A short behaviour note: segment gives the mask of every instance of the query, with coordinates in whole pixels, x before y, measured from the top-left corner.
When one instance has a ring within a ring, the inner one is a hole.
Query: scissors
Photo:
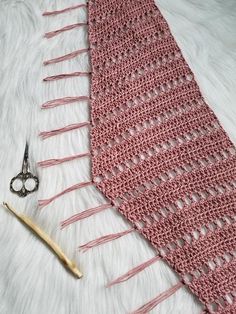
[[[22,166],[22,170],[17,176],[13,177],[10,183],[10,191],[16,194],[20,197],[25,197],[29,194],[34,192],[39,189],[38,188],[39,184],[39,180],[37,176],[33,175],[30,171],[30,169],[28,159],[28,153],[29,147],[27,141],[26,143],[24,155]],[[27,180],[34,181],[33,187],[31,189],[27,189],[25,185],[27,181]],[[21,186],[18,190],[14,187],[14,183],[17,183],[17,181],[21,181]]]

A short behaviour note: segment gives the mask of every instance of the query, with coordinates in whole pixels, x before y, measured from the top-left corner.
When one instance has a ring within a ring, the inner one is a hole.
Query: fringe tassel
[[[85,244],[80,246],[79,249],[84,252],[90,249],[106,243],[117,239],[130,233],[134,231],[136,229],[132,228],[125,231],[119,233],[115,233],[103,236],[97,239],[91,241]]]
[[[52,202],[56,199],[65,194],[87,186],[93,185],[95,184],[91,181],[87,181],[89,182],[84,182],[77,184],[74,185],[68,188],[52,197],[48,199],[40,200],[38,202],[39,207],[43,208]]]
[[[43,140],[53,136],[67,132],[72,130],[79,129],[86,126],[90,125],[90,122],[81,122],[83,123],[72,124],[65,127],[49,131],[46,131],[40,132],[39,136],[43,139]]]
[[[169,289],[162,293],[158,296],[147,303],[135,311],[130,313],[131,314],[146,314],[148,313],[160,303],[172,295],[179,289],[183,286],[183,283],[179,282],[177,284],[173,286]]]
[[[87,96],[78,96],[76,97],[68,97],[60,98],[48,101],[44,103],[41,107],[43,109],[49,109],[54,108],[58,106],[64,105],[72,103],[79,101],[87,101],[91,99]]]
[[[72,6],[61,10],[53,11],[44,12],[42,15],[45,16],[52,16],[60,14],[76,9],[84,7],[87,7],[87,4],[80,4],[78,5]]]
[[[87,218],[104,210],[108,209],[112,207],[112,205],[108,203],[109,204],[105,204],[92,208],[91,208],[82,212],[78,214],[76,214],[65,220],[61,223],[61,229],[63,229],[69,225],[77,221]]]
[[[44,65],[46,66],[46,65],[58,63],[64,61],[69,60],[76,57],[77,56],[81,54],[89,51],[91,49],[87,48],[85,49],[77,50],[71,53],[64,55],[63,56],[48,60],[43,62]]]
[[[157,261],[161,259],[161,257],[157,256],[156,256],[143,263],[136,267],[135,267],[123,275],[114,280],[108,284],[107,285],[106,287],[110,287],[116,284],[124,282],[131,278],[137,274],[142,271],[146,268],[153,264]]]
[[[91,153],[85,153],[81,154],[73,155],[71,156],[58,159],[50,159],[42,161],[37,163],[38,165],[39,166],[43,168],[49,167],[60,164],[66,162],[81,158],[86,157],[90,157],[91,155]]]
[[[47,38],[51,38],[63,32],[67,31],[83,26],[88,25],[87,21],[86,23],[78,23],[66,26],[60,29],[53,31],[45,33],[44,37]]]
[[[50,76],[43,79],[43,81],[52,81],[64,79],[75,77],[79,77],[90,76],[91,72],[73,72],[75,73],[61,74],[53,76]]]

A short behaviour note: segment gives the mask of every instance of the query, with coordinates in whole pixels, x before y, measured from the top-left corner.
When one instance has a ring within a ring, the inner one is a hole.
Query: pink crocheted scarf
[[[205,306],[205,313],[236,313],[235,297],[236,285],[236,264],[235,259],[236,237],[235,211],[236,193],[236,167],[235,150],[230,140],[220,125],[215,115],[204,100],[191,70],[187,64],[165,20],[152,0],[95,0],[88,3],[90,49],[84,49],[62,57],[58,62],[77,56],[81,52],[91,51],[91,95],[89,100],[91,104],[91,122],[62,129],[66,131],[90,124],[91,130],[91,152],[69,158],[58,163],[80,157],[89,156],[92,160],[92,183],[109,199],[108,203],[79,214],[63,222],[62,226],[91,215],[112,206],[116,207],[130,222],[132,228],[118,234],[105,236],[81,247],[86,249],[119,237],[133,231],[137,231],[150,241],[157,253],[157,257],[118,279],[113,284],[126,280],[161,257],[179,274],[180,282],[134,313],[146,313],[153,308],[165,297],[172,294],[183,285],[187,285]],[[43,106],[50,107],[75,101],[80,101],[81,97],[69,97],[49,102]],[[71,187],[69,191],[91,184],[87,182]],[[90,73],[76,72],[70,75],[90,75]],[[55,197],[68,192],[67,189]]]

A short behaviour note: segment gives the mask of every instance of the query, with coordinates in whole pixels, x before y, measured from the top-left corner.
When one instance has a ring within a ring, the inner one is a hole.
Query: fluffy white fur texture
[[[176,283],[178,279],[172,270],[162,262],[156,263],[127,282],[108,289],[104,287],[107,282],[154,256],[154,251],[138,234],[132,234],[84,253],[75,252],[78,245],[100,236],[129,228],[128,224],[115,210],[111,209],[80,222],[76,223],[61,231],[58,225],[62,220],[85,209],[103,202],[103,197],[92,187],[67,194],[41,210],[37,206],[37,200],[50,197],[74,184],[88,179],[90,174],[90,162],[87,158],[44,169],[36,168],[36,161],[57,157],[69,156],[89,149],[89,135],[87,130],[74,131],[42,141],[38,136],[39,131],[49,130],[88,119],[89,112],[87,103],[77,103],[43,111],[40,107],[42,103],[55,98],[88,94],[89,90],[88,80],[84,78],[76,78],[53,82],[42,82],[44,76],[89,69],[89,59],[85,54],[72,60],[46,67],[42,66],[42,61],[88,46],[85,28],[73,30],[50,39],[43,38],[43,33],[70,24],[86,20],[86,13],[84,9],[75,10],[55,17],[42,17],[42,11],[60,9],[79,3],[74,0],[0,0],[0,57],[1,63],[0,100],[0,175],[0,201],[7,201],[18,210],[30,216],[59,243],[68,255],[76,261],[84,274],[83,280],[76,280],[69,274],[46,247],[8,212],[4,208],[0,208],[0,314],[123,314],[135,309]],[[236,0],[177,0],[159,0],[158,5],[166,18],[187,60],[193,71],[206,99],[235,143],[236,143],[236,91],[234,87],[236,80],[236,43],[235,39],[236,21]],[[39,191],[25,198],[21,199],[9,192],[9,180],[20,171],[26,139],[30,142],[31,170],[39,175],[40,181]],[[183,287],[174,295],[155,308],[151,313],[192,314],[201,313],[201,304]]]

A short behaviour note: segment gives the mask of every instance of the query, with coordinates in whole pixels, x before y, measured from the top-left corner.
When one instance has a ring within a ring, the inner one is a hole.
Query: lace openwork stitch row
[[[134,110],[124,107],[124,111],[128,111],[128,116],[123,122],[123,124],[119,124],[119,121],[122,120],[122,113],[118,116],[117,111],[115,116],[110,116],[110,119],[99,125],[97,125],[96,130],[94,130],[98,139],[97,142],[98,147],[96,149],[95,155],[109,148],[119,144],[122,140],[126,140],[130,137],[137,135],[142,132],[149,128],[152,128],[156,126],[160,126],[165,123],[181,115],[190,111],[193,111],[203,106],[202,99],[193,99],[195,100],[188,99],[188,102],[184,102],[178,106],[167,103],[167,109],[164,105],[160,108],[159,102],[156,103],[152,101],[153,106],[149,106],[149,102],[145,103],[139,108],[135,106]],[[139,111],[139,116],[136,115],[137,110]],[[114,125],[112,124],[118,122]],[[108,127],[105,129],[103,128]]]
[[[154,26],[150,27],[152,28],[153,33],[149,35],[145,35],[145,31],[141,30],[143,34],[143,38],[142,39],[140,38],[136,43],[134,42],[129,38],[118,41],[117,46],[115,47],[111,50],[111,54],[114,55],[118,54],[122,47],[125,42],[125,46],[128,46],[127,50],[131,49],[130,48],[134,49],[138,46],[143,45],[141,44],[146,45],[149,43],[164,39],[169,36],[166,34],[164,29],[158,29]],[[98,42],[96,39],[90,38],[90,47],[92,48],[91,53],[92,54],[95,49],[97,50],[101,50],[106,56],[107,54],[106,49],[108,45],[109,42],[104,41],[101,37]],[[101,56],[97,56],[97,58],[101,58]]]
[[[107,23],[106,19],[117,21],[117,18],[120,18],[119,12],[119,8],[116,8],[115,4],[114,2],[114,6],[111,8],[107,7],[107,9],[103,11],[100,12],[97,16],[92,18],[90,22],[91,24],[89,25],[99,27],[100,22],[101,23]],[[149,12],[151,16],[152,14],[156,14],[157,13],[153,10],[152,6],[148,6],[145,4],[142,6],[138,6],[134,8],[133,7],[131,11],[132,13],[134,18],[131,18],[129,21],[125,20],[124,23],[126,23],[124,27],[126,28],[129,25],[137,21],[137,14],[139,14],[140,19],[145,19]]]
[[[104,81],[108,87],[108,92],[112,86],[117,86],[121,87],[122,85],[127,84],[136,80],[137,80],[143,76],[147,75],[149,73],[154,72],[159,69],[160,70],[163,66],[164,68],[167,64],[171,64],[173,62],[178,62],[179,59],[181,59],[181,54],[177,51],[173,51],[175,52],[170,52],[169,54],[161,55],[157,58],[155,57],[152,59],[149,58],[149,62],[143,66],[139,68],[137,66],[134,62],[133,66],[131,62],[127,68],[124,67],[125,72],[119,73],[119,76],[115,75],[115,71],[109,75],[104,76]],[[109,82],[112,78],[114,80],[112,85]]]
[[[109,27],[108,26],[105,35],[102,25],[100,25],[93,20],[90,25],[91,28],[96,27],[96,31],[98,36],[103,34],[103,36],[102,40],[107,41],[112,39],[113,40],[117,37],[123,36],[134,28],[144,23],[148,23],[148,20],[151,19],[157,15],[159,13],[152,9],[148,10],[147,7],[145,11],[145,5],[144,8],[136,7],[138,8],[134,10],[134,14],[133,18],[129,20],[125,20],[125,17],[119,16],[119,19],[114,20],[114,24]],[[140,14],[138,15],[134,15],[138,13]]]
[[[107,168],[106,172],[96,176],[94,180],[97,182],[105,182],[110,180],[114,177],[118,177],[125,173],[129,173],[129,169],[137,170],[139,166],[143,163],[150,163],[153,159],[154,166],[156,157],[161,158],[159,157],[165,158],[170,151],[179,147],[179,149],[175,151],[169,156],[173,158],[173,157],[180,153],[186,153],[189,148],[189,134],[191,137],[191,133],[188,132],[180,137],[170,139],[166,142],[164,142],[152,147],[150,147],[146,150],[136,155],[128,156],[126,160],[121,163],[113,163]],[[207,151],[206,161],[209,156],[213,159],[214,153],[214,146],[212,146],[212,138],[219,138],[219,131],[213,127],[213,131],[209,132],[208,138],[205,135],[205,129],[202,129],[204,133],[194,134],[192,140],[193,142],[192,147],[198,148],[200,142],[204,142],[209,145],[208,152]],[[195,161],[197,157],[201,158],[201,152],[199,156],[199,151],[196,150],[196,155],[194,153]],[[187,170],[190,166],[188,160],[183,159],[186,165]],[[179,167],[184,168],[184,165],[179,163]],[[171,176],[175,175],[169,171]],[[191,164],[194,161],[190,160]],[[210,129],[211,125],[208,126]]]
[[[94,65],[94,73],[100,73],[107,68],[112,69],[113,64],[117,65],[121,62],[129,59],[141,54],[145,51],[147,47],[150,47],[150,49],[154,49],[151,47],[160,44],[165,45],[171,42],[170,38],[167,33],[163,31],[159,31],[153,34],[152,34],[148,37],[144,37],[140,39],[136,40],[138,41],[134,43],[132,43],[132,47],[128,47],[124,50],[120,51],[119,49],[112,50],[111,53],[108,54],[106,50],[104,50],[104,54],[103,58],[101,56],[94,55],[94,57],[98,59],[99,63]],[[91,42],[91,47],[95,49],[96,49],[96,41],[93,45]],[[93,50],[91,50],[91,53],[93,53]],[[148,54],[147,50],[145,53]],[[104,58],[106,56],[107,54],[107,58]]]
[[[111,99],[118,97],[122,91],[122,98],[120,99],[126,98],[129,93],[129,88],[136,88],[138,91],[137,84],[141,90],[148,87],[151,89],[155,86],[160,86],[158,85],[164,86],[168,89],[179,83],[184,83],[187,81],[191,81],[193,77],[191,73],[186,70],[183,70],[182,65],[183,60],[179,59],[170,63],[176,63],[177,67],[173,69],[169,69],[167,74],[165,67],[158,69],[154,68],[152,71],[148,71],[145,76],[137,74],[137,79],[135,80],[131,79],[127,80],[129,84],[125,84],[126,80],[124,80],[124,84],[120,84],[115,81],[113,82],[109,81],[108,85],[100,86],[98,91],[94,92],[93,90],[92,98],[97,97],[95,98],[99,99],[105,103],[100,107],[107,106],[107,101],[106,97],[112,93]],[[160,75],[157,77],[152,75],[157,72]],[[169,86],[165,84],[169,81]],[[94,87],[97,85],[95,83]]]
[[[109,190],[109,194],[113,195],[113,197],[118,197],[122,199],[129,200],[139,196],[139,200],[145,190],[148,194],[148,189],[151,189],[156,186],[160,191],[158,194],[159,195],[158,200],[162,199],[160,193],[163,192],[164,194],[164,185],[162,190],[162,184],[166,184],[166,188],[172,187],[172,184],[177,185],[176,190],[179,186],[179,194],[182,189],[180,184],[187,184],[189,177],[194,174],[199,175],[203,172],[203,177],[205,177],[203,168],[211,167],[210,169],[209,176],[213,171],[222,169],[223,172],[227,166],[231,166],[235,160],[234,156],[224,159],[212,163],[212,161],[206,164],[205,160],[201,159],[198,160],[193,158],[191,161],[180,164],[175,167],[172,165],[173,168],[168,168],[168,165],[164,165],[160,172],[159,176],[151,174],[150,170],[152,169],[152,165],[147,171],[148,178],[136,176],[140,181],[139,185],[135,185],[135,181],[131,180],[128,181],[129,176],[131,172],[128,169],[125,173],[121,172],[120,177],[113,177],[103,181],[105,182],[98,183],[99,186],[108,188],[112,184],[114,185]],[[127,180],[127,189],[120,184],[120,179]],[[139,208],[141,206],[141,202],[135,205]],[[140,164],[140,167],[144,167],[148,164]],[[151,161],[155,164],[155,160],[153,157]],[[210,155],[210,157],[212,160],[214,155]],[[220,162],[222,162],[222,166],[220,169]],[[177,179],[177,183],[173,181]],[[214,176],[212,173],[212,180]],[[235,173],[232,171],[232,175]],[[180,177],[184,174],[184,177]],[[114,183],[118,181],[116,185]],[[168,183],[169,179],[171,181]],[[199,181],[198,185],[201,183]],[[163,201],[165,199],[163,196]],[[132,212],[130,210],[130,215]],[[178,196],[177,189],[176,191]]]
[[[146,150],[156,147],[161,143],[167,142],[172,139],[183,136],[184,134],[193,132],[196,133],[203,131],[204,125],[211,129],[211,125],[217,125],[215,120],[210,118],[212,114],[206,114],[206,110],[203,108],[199,108],[182,114],[183,121],[185,121],[181,126],[176,123],[179,119],[177,115],[168,120],[164,123],[160,123],[144,129],[140,128],[139,131],[132,132],[124,137],[118,136],[111,146],[105,144],[103,148],[101,145],[94,156],[94,169],[95,173],[101,173],[99,171],[110,164],[110,162],[117,164],[121,163],[130,158],[139,154]],[[193,113],[198,114],[198,119],[192,119],[191,130],[189,127],[189,122],[184,118],[192,117]],[[101,158],[105,158],[104,166],[100,164]],[[130,148],[130,144],[136,144],[131,150]]]
[[[141,220],[135,222],[137,226],[145,232],[145,229],[154,228],[160,228],[158,227],[165,223],[165,234],[160,229],[158,241],[164,245],[174,239],[171,228],[178,227],[180,228],[176,232],[176,236],[178,236],[182,233],[191,232],[196,239],[198,239],[195,228],[200,227],[209,222],[208,214],[202,211],[205,207],[211,215],[212,219],[219,219],[222,215],[227,214],[227,207],[224,203],[228,201],[230,205],[230,209],[229,214],[232,215],[235,213],[234,204],[236,197],[235,184],[235,180],[228,182],[223,182],[224,189],[222,185],[217,184],[213,187],[187,195],[180,199],[175,200],[174,203],[168,204],[161,208],[155,210],[151,213],[141,215]],[[194,227],[192,223],[194,219],[199,219]],[[215,211],[212,206],[216,203],[217,205]],[[184,219],[185,219],[179,226],[179,222]],[[192,212],[190,210],[192,206]]]
[[[110,196],[116,195],[116,197],[122,200],[119,208],[126,217],[127,215],[130,220],[136,219],[136,221],[141,219],[141,215],[148,212],[151,214],[158,206],[154,204],[159,204],[158,207],[165,207],[165,205],[176,202],[183,199],[188,194],[197,193],[198,195],[200,191],[208,190],[209,188],[214,190],[219,185],[225,187],[226,180],[234,180],[236,176],[235,170],[230,168],[235,161],[235,157],[233,156],[222,161],[206,167],[195,167],[192,171],[188,171],[177,175],[169,178],[164,174],[156,178],[156,176],[149,174],[149,176],[154,178],[149,178],[148,183],[149,181],[156,182],[150,188],[146,188],[142,185],[136,187],[138,195],[130,194],[126,193],[130,190],[126,190],[120,192],[114,191],[114,188],[109,191]],[[195,177],[193,182],[196,186],[195,189],[188,184],[190,177]],[[216,170],[220,173],[216,176],[213,175]],[[172,188],[171,192],[165,193],[169,188]],[[206,169],[208,169],[208,174],[206,174]],[[134,189],[134,185],[129,188]]]
[[[182,86],[186,86],[186,88],[191,84],[191,80],[190,76],[187,80],[187,76],[181,75],[176,78],[176,79],[164,81],[162,84],[156,84],[148,89],[137,93],[137,95],[133,97],[129,97],[126,101],[121,98],[119,102],[118,98],[113,104],[112,108],[108,108],[104,114],[104,108],[102,111],[99,107],[92,113],[92,117],[94,117],[95,124],[98,124],[98,120],[99,121],[103,122],[112,115],[118,115],[121,111],[123,107],[122,105],[119,106],[119,104],[125,104],[124,106],[130,106],[137,103],[144,103],[144,101],[148,101],[156,98],[162,95],[171,93],[172,91],[181,87]],[[108,107],[108,104],[104,103],[104,107]]]
[[[184,106],[189,107],[194,106],[199,106],[199,104],[204,103],[201,96],[200,97],[199,91],[186,89],[185,86],[181,86],[178,90],[173,90],[172,93],[173,97],[178,91],[178,104],[171,102],[168,98],[167,94],[160,95],[158,98],[156,95],[148,98],[141,98],[131,102],[121,105],[119,110],[116,110],[105,119],[92,122],[96,125],[96,128],[93,128],[95,133],[98,138],[98,145],[105,142],[109,143],[114,136],[122,133],[126,128],[126,130],[130,129],[138,123],[142,123],[146,120],[150,120],[159,116],[166,112],[166,113],[170,114],[175,112],[176,108]],[[123,125],[119,122],[124,119]],[[125,115],[125,118],[122,117]],[[137,116],[137,112],[139,113]]]
[[[132,209],[129,213],[130,220],[133,212],[137,214],[137,219],[139,210],[141,214],[142,210],[150,210],[150,214],[154,209],[154,203],[158,201],[164,206],[165,204],[168,205],[172,198],[172,202],[182,199],[187,196],[185,187],[177,188],[182,184],[187,184],[189,176],[194,175],[194,173],[204,173],[205,166],[200,167],[196,159],[193,162],[187,165],[191,165],[191,171],[181,168],[181,173],[177,172],[175,167],[173,170],[161,173],[161,175],[157,177],[153,175],[148,179],[142,181],[142,178],[140,178],[140,185],[136,185],[130,183],[130,187],[121,191],[117,192],[114,188],[109,191],[110,194],[115,195],[118,199],[124,201],[120,204],[121,209],[125,212],[126,204],[131,203],[132,205]],[[199,196],[199,189],[203,190],[205,184],[205,190],[209,189],[215,189],[218,184],[222,184],[226,181],[222,178],[217,178],[214,183],[208,183],[204,181],[198,183],[198,191],[190,190],[191,194],[194,192]],[[177,185],[176,190],[171,193],[170,196],[161,197],[161,192],[165,190],[165,187],[168,188],[168,185]],[[218,171],[219,166],[217,162],[211,165],[212,169],[212,173],[216,168]],[[236,158],[232,157],[225,160],[225,164],[227,167],[227,162],[230,164]],[[155,194],[156,190],[160,190],[155,198],[151,199],[149,194]],[[142,202],[146,201],[147,205],[142,207]],[[234,178],[235,174],[236,173],[232,173],[231,177]],[[148,198],[148,202],[144,199]],[[195,167],[197,163],[198,167]]]
[[[229,239],[219,242],[219,246],[221,247],[221,252],[216,253],[220,255],[215,255],[215,250],[214,245],[210,251],[204,252],[204,247],[200,254],[200,251],[198,251],[199,243],[210,240],[207,238],[220,238],[218,234],[222,234],[222,229],[226,228],[226,234],[229,235],[231,230],[231,228],[235,229],[235,214],[231,218],[229,215],[220,217],[221,219],[213,220],[202,226],[198,229],[188,233],[182,233],[179,237],[164,245],[160,245],[157,241],[156,245],[158,250],[163,258],[172,259],[175,254],[185,254],[184,250],[191,248],[192,256],[193,258],[195,253],[194,262],[188,270],[189,272],[187,274],[183,263],[182,268],[182,276],[190,283],[194,278],[199,279],[202,273],[206,273],[212,268],[216,267],[216,265],[221,266],[221,267],[232,258],[228,252],[234,251],[235,239],[229,237]],[[201,255],[206,255],[206,253],[211,255],[204,257],[204,260],[201,259]],[[207,264],[211,261],[211,267]],[[230,243],[232,244],[232,248],[230,248]],[[155,240],[151,240],[155,243]],[[224,259],[222,262],[221,258]]]

